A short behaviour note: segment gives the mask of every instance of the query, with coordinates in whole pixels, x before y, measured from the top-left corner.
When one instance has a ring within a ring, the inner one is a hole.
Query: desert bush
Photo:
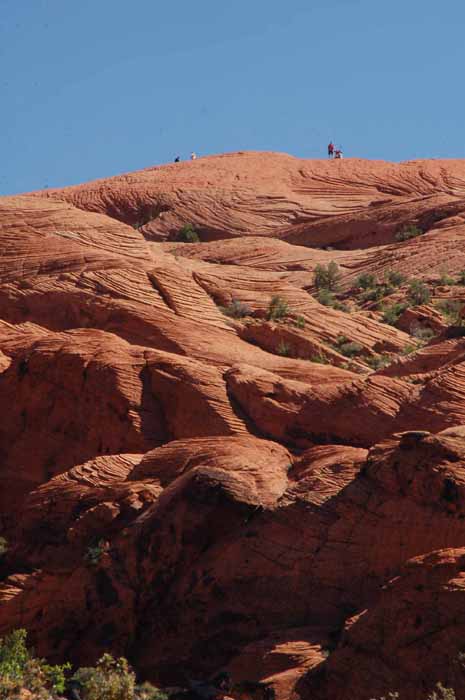
[[[378,355],[370,357],[365,360],[370,367],[375,370],[381,369],[391,364],[392,359],[389,355],[384,354]]]
[[[70,664],[65,664],[61,666],[50,666],[43,660],[35,658],[26,646],[27,634],[26,629],[18,629],[0,639],[0,698],[4,700],[19,697],[22,690],[28,690],[39,700],[49,698],[51,694],[64,692],[65,686],[65,671],[70,668]]]
[[[393,270],[387,271],[386,278],[387,282],[394,287],[398,287],[402,285],[408,279],[405,275],[400,272]]]
[[[413,325],[411,329],[411,335],[420,340],[424,341],[428,341],[432,339],[435,335],[434,331],[430,328],[419,325]]]
[[[350,310],[349,306],[343,302],[337,301],[339,300],[334,300],[332,307],[336,310],[337,310],[345,312],[349,312]]]
[[[315,267],[314,274],[314,285],[317,290],[325,289],[334,293],[339,287],[340,277],[341,277],[338,264],[332,261],[326,266],[319,264]]]
[[[237,319],[252,315],[252,311],[250,307],[236,299],[232,299],[232,301],[226,306],[221,306],[219,307],[222,313],[227,316]]]
[[[359,355],[363,350],[363,346],[356,342],[350,341],[345,335],[340,335],[336,340],[335,346],[338,352],[345,356],[350,358]]]
[[[343,355],[350,358],[354,357],[358,355],[363,351],[363,347],[359,344],[355,342],[347,342],[349,343],[344,343],[338,346],[338,351]]]
[[[5,555],[8,550],[8,543],[5,537],[1,536],[0,537],[0,558]]]
[[[450,688],[446,688],[439,682],[436,687],[436,690],[431,693],[427,698],[427,700],[456,700],[456,696],[454,690]]]
[[[193,225],[189,223],[183,226],[179,231],[176,236],[175,240],[179,242],[190,243],[194,243],[199,242],[199,237]]]
[[[139,700],[168,700],[168,696],[150,683],[146,682],[135,687],[135,697]]]
[[[395,240],[400,242],[408,240],[419,236],[423,234],[423,230],[418,227],[414,225],[409,225],[405,227],[395,235]]]
[[[284,341],[281,341],[278,345],[276,351],[278,355],[287,357],[291,355],[291,346]]]
[[[429,303],[431,299],[431,294],[429,289],[427,285],[419,280],[415,279],[410,282],[407,295],[410,303],[414,306],[420,305],[424,305]]]
[[[332,307],[335,302],[335,297],[333,293],[326,289],[320,289],[316,296],[317,301],[321,304],[325,306],[330,306]]]
[[[335,310],[339,310],[344,312],[348,312],[350,310],[347,304],[341,302],[336,299],[333,293],[326,289],[322,289],[318,291],[316,297],[317,301],[322,305],[334,308]]]
[[[458,300],[443,300],[437,303],[437,308],[451,324],[457,323],[460,321],[463,304]]]
[[[377,280],[375,275],[371,273],[363,273],[357,277],[356,282],[356,286],[366,290],[373,288],[377,285]]]
[[[304,329],[305,327],[305,318],[302,316],[297,316],[293,321],[293,323],[296,327],[300,329]]]
[[[104,553],[105,549],[105,541],[101,539],[95,544],[88,547],[85,554],[84,558],[87,563],[93,566],[98,565]]]
[[[408,344],[402,349],[401,353],[402,355],[407,356],[413,353],[418,349],[416,345],[412,344]]]
[[[388,307],[384,308],[383,312],[382,321],[383,322],[390,325],[395,326],[399,318],[403,312],[410,306],[406,303],[396,303]]]
[[[330,364],[329,361],[323,354],[319,353],[314,355],[309,358],[311,362],[322,364]]]
[[[378,284],[377,286],[371,289],[366,291],[360,295],[360,299],[362,302],[373,301],[378,301],[383,298],[393,293],[394,289],[390,285],[384,284]]]
[[[270,302],[268,307],[267,316],[268,320],[278,320],[286,317],[289,313],[289,308],[288,304],[282,297],[278,296],[273,296]]]
[[[130,669],[127,660],[122,657],[118,659],[114,659],[110,654],[104,654],[97,663],[95,667],[88,667],[79,669],[72,678],[72,681],[79,684],[80,692],[82,700],[133,700],[135,687],[135,675]]]
[[[465,270],[463,270],[458,273],[457,282],[457,284],[464,285],[465,285]]]
[[[439,284],[442,286],[451,286],[455,284],[455,282],[454,278],[450,276],[447,272],[443,271],[442,270],[439,280]]]

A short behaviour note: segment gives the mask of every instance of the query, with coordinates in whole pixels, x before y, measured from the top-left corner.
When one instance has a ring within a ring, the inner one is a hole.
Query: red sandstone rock
[[[228,667],[238,682],[255,681],[273,685],[279,699],[366,700],[402,688],[402,700],[420,700],[439,680],[464,694],[464,676],[454,661],[463,650],[463,540],[465,533],[465,340],[452,336],[445,320],[432,305],[408,309],[394,328],[382,322],[382,309],[357,308],[357,276],[370,271],[381,281],[390,269],[427,281],[434,300],[465,300],[463,286],[440,286],[438,275],[465,270],[465,164],[461,161],[422,161],[400,164],[351,160],[340,162],[305,161],[282,155],[247,153],[201,159],[69,188],[0,199],[0,533],[10,544],[0,564],[0,634],[25,625],[39,653],[55,661],[94,662],[104,649],[127,655],[143,677],[178,685],[180,670],[197,677]],[[324,307],[314,299],[314,268],[334,260],[340,267],[342,292],[353,313]],[[201,244],[174,243],[178,228],[189,222],[198,228]],[[270,300],[277,294],[288,304],[287,316],[267,321]],[[406,242],[395,242],[396,233],[413,223],[426,233]],[[234,299],[250,308],[246,318],[230,318],[224,312]],[[439,336],[423,347],[413,325],[430,326]],[[360,347],[352,359],[340,353],[341,336]],[[384,301],[388,304],[405,299],[405,283]],[[387,368],[372,370],[381,355],[393,361]]]

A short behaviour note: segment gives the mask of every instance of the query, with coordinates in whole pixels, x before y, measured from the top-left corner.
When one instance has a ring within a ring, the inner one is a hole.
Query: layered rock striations
[[[465,293],[465,162],[421,161],[398,164],[349,160],[339,162],[307,161],[270,153],[239,153],[158,167],[80,186],[0,199],[0,534],[8,544],[0,563],[0,634],[25,626],[40,656],[90,664],[105,650],[127,655],[141,677],[172,685],[181,684],[180,673],[197,678],[228,668],[238,683],[257,680],[273,687],[278,699],[365,700],[398,691],[402,700],[420,700],[439,682],[464,695],[463,644],[465,629],[465,341],[461,323]],[[322,292],[314,273],[335,261],[338,285]],[[177,234],[183,225],[193,224],[200,241],[181,243]]]

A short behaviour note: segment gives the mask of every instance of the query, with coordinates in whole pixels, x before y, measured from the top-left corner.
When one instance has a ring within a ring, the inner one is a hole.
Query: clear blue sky
[[[456,0],[215,0],[0,0],[0,136],[1,142],[0,194],[5,194],[75,183],[146,167],[197,151],[199,155],[240,150],[274,150],[309,158],[323,157],[330,137],[343,147],[345,155],[392,160],[432,157],[465,157],[465,95],[463,77],[465,62],[465,3]]]

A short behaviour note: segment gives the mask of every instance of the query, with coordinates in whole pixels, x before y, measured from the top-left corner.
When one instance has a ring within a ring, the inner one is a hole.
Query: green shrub
[[[94,566],[98,565],[104,553],[105,549],[105,540],[100,540],[94,545],[88,547],[84,557],[86,562],[91,565]]]
[[[286,357],[291,355],[291,346],[284,341],[281,341],[278,345],[276,351],[277,354],[281,356],[285,356]]]
[[[435,335],[434,331],[428,327],[423,327],[419,325],[415,325],[411,330],[411,335],[420,340],[424,341],[428,341],[432,339]]]
[[[442,272],[440,277],[439,280],[439,284],[442,286],[451,286],[455,284],[455,280],[446,272]]]
[[[335,298],[333,293],[326,289],[320,289],[316,296],[317,301],[324,306],[328,306],[332,307],[335,302]]]
[[[288,304],[282,297],[278,296],[273,296],[269,304],[267,315],[267,320],[278,320],[286,317],[289,313],[289,308]]]
[[[464,285],[465,285],[465,270],[462,270],[462,271],[458,273],[457,284]]]
[[[50,666],[43,660],[35,658],[26,646],[27,632],[23,629],[17,629],[0,640],[0,696],[1,700],[11,699],[20,693],[22,689],[28,690],[38,699],[50,697],[49,693],[63,693],[65,688],[65,671],[71,668],[70,663],[59,666]]]
[[[384,354],[378,355],[370,357],[365,360],[370,367],[375,370],[381,369],[391,364],[392,359],[389,355]]]
[[[418,349],[416,345],[411,344],[407,344],[402,350],[402,355],[406,356],[411,354],[415,352]]]
[[[407,277],[403,274],[397,271],[391,270],[387,272],[386,277],[387,282],[394,287],[400,287],[403,283],[407,281]]]
[[[377,280],[375,275],[371,273],[363,273],[357,277],[356,282],[356,286],[366,290],[373,288],[377,285]]]
[[[8,550],[8,543],[5,537],[0,536],[0,559],[5,555]]]
[[[349,312],[349,306],[346,304],[337,300],[335,300],[332,305],[332,307],[336,310],[338,310],[344,312]]]
[[[429,289],[427,285],[419,280],[415,279],[410,282],[407,295],[410,303],[414,306],[420,305],[424,305],[429,303],[431,299],[431,294]]]
[[[314,285],[317,290],[325,289],[334,292],[338,290],[341,275],[340,274],[338,264],[332,261],[326,266],[319,264],[315,267],[314,274]]]
[[[135,675],[130,669],[127,660],[122,657],[118,659],[114,659],[110,654],[104,654],[97,663],[96,667],[82,668],[77,671],[72,678],[72,681],[79,684],[80,692],[82,700],[133,700],[135,687]]]
[[[423,230],[414,225],[408,225],[395,235],[395,240],[400,242],[408,240],[419,236],[423,234]]]
[[[382,317],[382,322],[390,325],[395,326],[399,318],[403,312],[410,306],[406,303],[397,303],[385,308]]]
[[[225,307],[219,307],[222,313],[228,317],[237,318],[243,318],[252,314],[252,311],[250,307],[236,299],[232,299],[232,301]]]
[[[428,694],[427,700],[456,700],[456,696],[454,690],[450,688],[446,688],[439,682],[436,687],[437,690],[433,691],[429,696]]]
[[[317,292],[316,298],[319,303],[325,306],[334,308],[335,310],[339,310],[345,312],[349,312],[349,307],[345,303],[338,301],[333,293],[326,289],[322,289]]]
[[[356,342],[350,341],[347,337],[343,335],[339,335],[336,340],[335,346],[338,352],[349,358],[359,355],[363,350],[363,346]]]
[[[362,302],[373,301],[378,301],[386,296],[388,296],[393,293],[394,289],[390,285],[382,284],[378,284],[375,288],[368,290],[360,295],[360,299]]]
[[[363,347],[359,343],[353,342],[348,342],[342,344],[338,346],[338,351],[343,355],[350,358],[354,357],[358,355],[363,351]]]
[[[311,362],[322,364],[330,364],[329,360],[322,354],[320,353],[315,355],[314,355],[309,358]]]
[[[437,306],[438,310],[442,313],[449,323],[454,324],[458,323],[461,319],[461,313],[463,308],[463,304],[458,300],[449,299],[451,300],[443,300],[438,302]]]
[[[183,226],[177,234],[175,240],[179,242],[190,243],[195,243],[199,242],[199,237],[193,225],[189,223]]]
[[[305,318],[302,316],[297,316],[293,321],[293,323],[296,327],[300,329],[304,329],[305,327]]]
[[[168,700],[168,696],[160,690],[149,683],[145,682],[136,686],[135,690],[135,694],[138,700]]]

